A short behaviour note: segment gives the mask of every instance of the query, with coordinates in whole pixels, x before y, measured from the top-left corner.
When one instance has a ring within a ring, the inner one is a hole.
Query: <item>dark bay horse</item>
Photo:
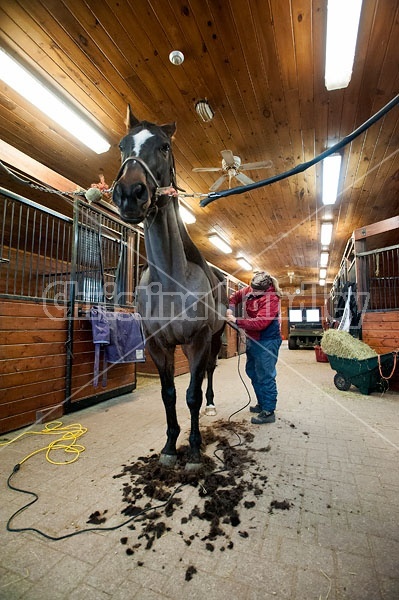
[[[202,402],[202,385],[206,372],[207,376],[206,401],[214,415],[212,380],[224,328],[227,300],[222,282],[210,268],[190,238],[180,215],[171,140],[176,128],[175,123],[161,126],[136,119],[128,106],[127,123],[127,134],[120,142],[122,164],[113,188],[113,202],[118,208],[121,218],[128,223],[137,224],[143,221],[145,243],[148,265],[142,275],[136,294],[138,311],[142,315],[148,350],[160,374],[162,399],[165,407],[167,423],[167,440],[160,457],[161,464],[173,465],[177,461],[176,442],[180,431],[176,411],[176,391],[174,381],[174,355],[176,346],[181,345],[189,361],[190,369],[190,382],[185,396],[191,415],[191,429],[189,437],[191,454],[187,468],[198,466],[200,459],[201,436],[199,428],[199,415]]]

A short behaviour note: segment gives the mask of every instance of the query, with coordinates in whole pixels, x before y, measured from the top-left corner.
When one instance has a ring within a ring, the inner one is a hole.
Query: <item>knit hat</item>
[[[255,290],[259,290],[266,291],[273,283],[272,277],[268,273],[264,271],[260,271],[255,274],[250,283],[251,287]]]

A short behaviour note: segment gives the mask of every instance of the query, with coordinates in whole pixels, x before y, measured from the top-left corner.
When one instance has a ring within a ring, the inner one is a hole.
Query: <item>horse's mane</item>
[[[179,214],[178,202],[177,198],[174,199],[176,215],[177,215],[177,222],[187,260],[194,263],[198,265],[206,271],[210,271],[209,267],[202,255],[190,237],[181,218]],[[208,278],[209,276],[207,272]]]
[[[213,291],[214,289],[213,295],[215,295],[218,283],[223,281],[213,268],[212,270],[190,237],[179,214],[177,220],[179,230],[183,244],[184,250],[187,260],[201,267],[207,276]],[[178,200],[174,198],[176,214],[178,214]]]
[[[220,277],[208,264],[190,237],[180,216],[179,211],[178,198],[173,198],[174,208],[179,231],[183,243],[183,247],[187,261],[197,264],[205,273],[210,283],[214,296],[216,296],[216,289],[219,283],[223,281]],[[159,126],[146,120],[139,121],[132,121],[132,115],[129,116],[130,112],[129,106],[127,124],[130,131],[137,128],[144,129],[158,133],[161,130],[165,136],[172,140],[176,127],[174,122],[168,125]],[[171,183],[177,190],[177,184],[176,180],[174,158],[172,153]]]

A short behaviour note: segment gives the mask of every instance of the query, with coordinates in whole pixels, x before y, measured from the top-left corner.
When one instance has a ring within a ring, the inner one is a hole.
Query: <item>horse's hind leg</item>
[[[167,440],[165,445],[161,452],[160,459],[160,463],[166,466],[174,466],[177,460],[177,455],[176,444],[180,429],[177,419],[176,408],[176,389],[174,383],[174,348],[160,348],[149,340],[148,345],[151,356],[157,367],[160,376],[161,384],[161,394],[166,414],[167,426]]]
[[[206,404],[204,413],[208,416],[215,416],[217,413],[216,407],[214,403],[213,380],[213,376],[216,364],[212,367],[207,369],[207,377],[206,400]]]
[[[214,403],[213,378],[214,373],[216,366],[217,359],[221,345],[223,328],[221,331],[216,333],[212,336],[211,349],[206,371],[207,375],[206,402],[205,415],[210,416],[216,415],[216,407]]]

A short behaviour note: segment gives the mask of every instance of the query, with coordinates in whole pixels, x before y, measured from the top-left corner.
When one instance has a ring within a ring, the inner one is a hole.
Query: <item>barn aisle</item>
[[[224,466],[212,452],[218,444],[217,456],[234,462],[221,475],[216,497],[232,500],[231,514],[221,512],[220,520],[208,521],[207,504],[213,497],[209,478],[198,485],[185,485],[178,489],[167,508],[161,496],[150,502],[155,510],[118,528],[133,515],[132,496],[141,508],[148,508],[151,481],[140,482],[164,442],[165,421],[157,380],[147,380],[133,393],[62,418],[63,425],[79,423],[89,430],[78,441],[86,448],[74,464],[58,466],[47,462],[42,452],[26,461],[12,479],[13,485],[37,493],[40,499],[11,522],[14,528],[34,527],[56,538],[88,527],[117,529],[85,533],[54,542],[34,532],[13,533],[5,530],[9,516],[33,497],[7,489],[6,481],[15,464],[46,443],[38,436],[30,435],[8,447],[1,447],[2,482],[0,494],[1,533],[0,598],[8,600],[159,600],[163,599],[256,600],[271,598],[297,600],[393,600],[399,597],[399,475],[397,470],[399,443],[399,393],[392,392],[363,396],[354,389],[340,393],[333,384],[334,373],[328,364],[316,362],[313,350],[289,351],[284,342],[278,365],[279,400],[276,424],[251,426],[248,406],[228,419],[249,401],[237,370],[237,358],[219,361],[215,376],[217,417],[201,416],[201,427],[208,444],[206,453],[219,471]],[[189,421],[183,395],[189,376],[177,377],[179,419],[182,430],[179,440],[182,445],[187,443]],[[163,483],[167,495],[179,486],[177,481]],[[245,357],[241,357],[240,368],[244,372]]]

